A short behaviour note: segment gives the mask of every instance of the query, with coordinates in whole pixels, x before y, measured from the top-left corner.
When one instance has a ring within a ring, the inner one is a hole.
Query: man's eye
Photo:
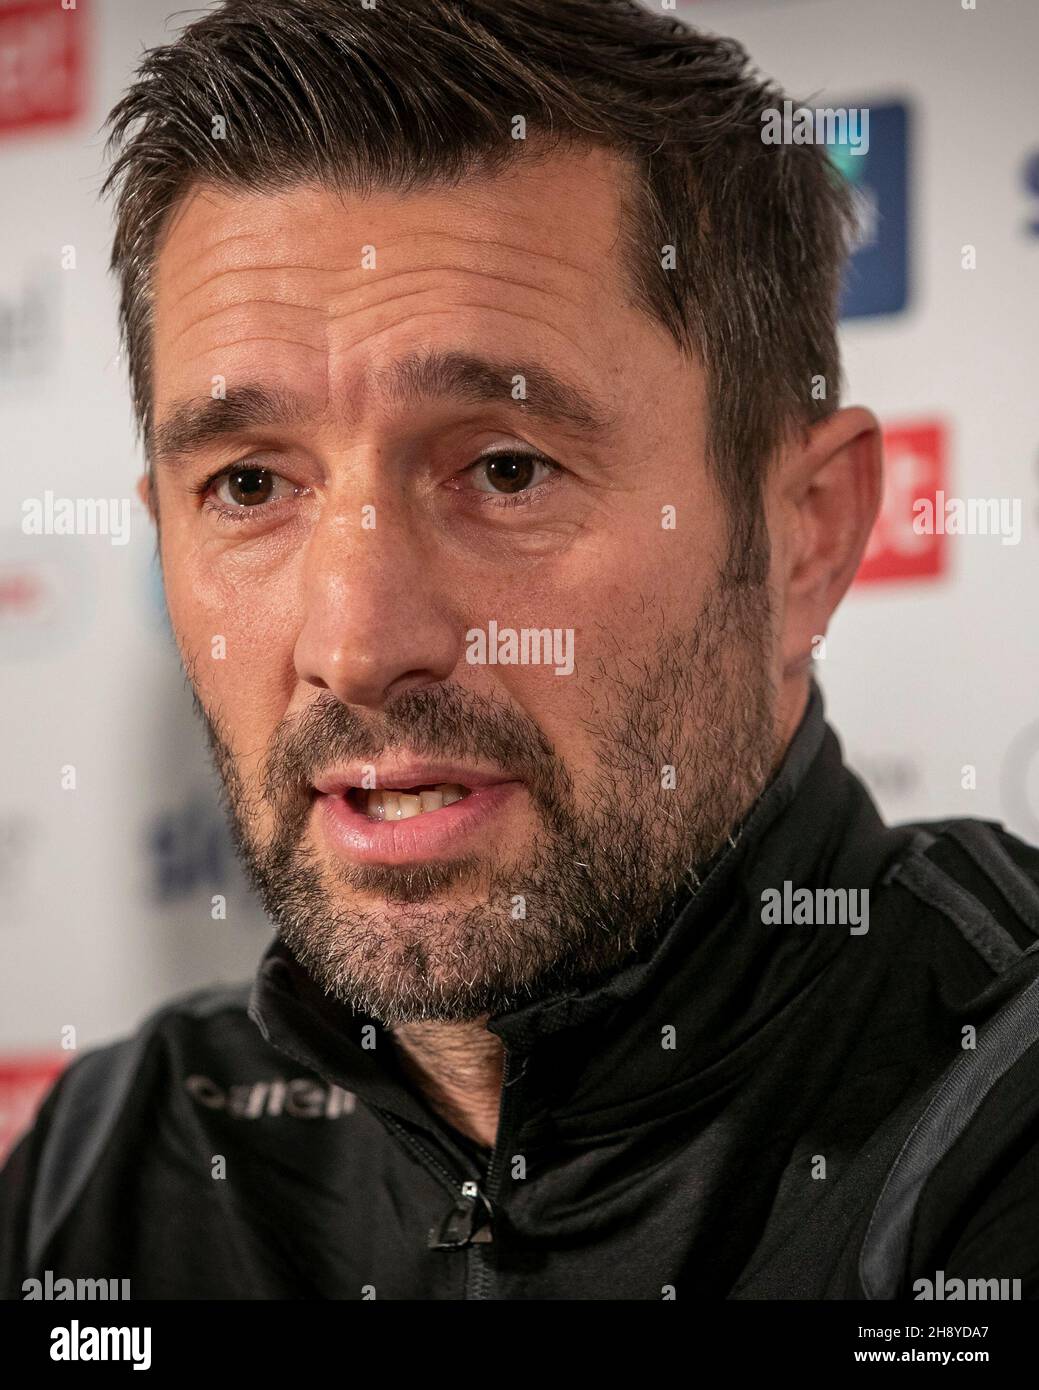
[[[521,493],[542,482],[556,470],[555,465],[537,455],[512,452],[503,452],[483,457],[475,462],[468,471],[472,478],[474,490],[487,493],[504,494]]]
[[[215,480],[213,492],[217,500],[227,507],[248,509],[285,496],[293,496],[298,490],[286,479],[268,469],[256,467],[238,467],[227,471]]]

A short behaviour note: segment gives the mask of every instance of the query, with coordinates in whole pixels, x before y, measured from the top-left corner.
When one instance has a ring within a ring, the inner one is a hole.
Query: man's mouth
[[[516,813],[524,785],[519,780],[503,779],[502,772],[456,763],[421,762],[401,756],[382,765],[358,762],[324,772],[314,779],[313,789],[327,843],[339,856],[374,863],[412,863],[459,854],[478,844],[494,844],[495,817]],[[496,822],[500,835],[506,822]]]
[[[344,796],[353,810],[365,814],[373,821],[399,821],[441,810],[470,795],[470,789],[457,783],[442,783],[404,788],[385,788],[369,790],[362,788],[350,788]]]
[[[522,782],[501,779],[501,775],[457,766],[405,766],[370,769],[358,765],[318,777],[313,786],[327,841],[336,853],[352,860],[386,864],[415,862],[455,855],[494,836],[495,818],[509,814],[509,806],[522,791]],[[370,789],[360,784],[369,776],[379,784]],[[498,821],[498,835],[503,834],[503,822]]]

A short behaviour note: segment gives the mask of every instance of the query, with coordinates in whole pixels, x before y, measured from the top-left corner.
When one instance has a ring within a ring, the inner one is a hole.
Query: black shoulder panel
[[[913,1216],[928,1177],[963,1134],[991,1090],[1039,1038],[1039,942],[1028,954],[1035,957],[1037,976],[998,1011],[979,1032],[976,1047],[957,1058],[932,1089],[922,1114],[913,1126],[888,1174],[872,1215],[860,1253],[858,1277],[868,1299],[895,1299],[904,1285]]]
[[[26,1250],[28,1270],[34,1270],[54,1233],[68,1217],[110,1139],[136,1080],[144,1072],[149,1048],[160,1041],[163,1022],[181,1016],[201,1019],[227,1008],[245,1010],[249,986],[204,988],[165,1004],[148,1016],[133,1036],[89,1051],[69,1066],[55,1083],[56,1103],[41,1151],[29,1211]]]
[[[928,1177],[966,1131],[987,1096],[1039,1037],[1039,853],[994,823],[974,820],[951,820],[916,826],[917,837],[909,853],[888,876],[948,919],[1002,980],[996,989],[1012,991],[978,1032],[976,1047],[958,1056],[937,1081],[888,1172],[860,1251],[859,1279],[868,1299],[894,1299],[905,1283],[913,1217]]]

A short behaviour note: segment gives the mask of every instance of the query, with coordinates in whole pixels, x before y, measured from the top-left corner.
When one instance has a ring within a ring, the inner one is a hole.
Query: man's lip
[[[325,843],[335,855],[357,862],[390,865],[414,864],[453,857],[462,852],[482,849],[485,854],[496,816],[509,814],[510,802],[523,784],[512,781],[485,784],[472,789],[469,795],[443,807],[401,820],[375,820],[353,805],[345,795],[322,794],[315,797],[313,804]]]
[[[482,771],[457,765],[423,763],[399,764],[358,763],[321,774],[312,784],[315,791],[322,795],[340,796],[355,788],[364,788],[374,790],[402,790],[414,787],[454,784],[470,789],[483,788],[517,780],[503,773]],[[374,786],[366,786],[374,780]]]

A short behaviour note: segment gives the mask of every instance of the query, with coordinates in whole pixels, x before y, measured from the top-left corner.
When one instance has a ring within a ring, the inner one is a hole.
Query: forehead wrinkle
[[[462,266],[456,264],[411,266],[385,270],[374,274],[359,267],[314,267],[286,265],[273,266],[261,265],[228,267],[211,275],[195,289],[199,289],[223,277],[295,269],[321,274],[349,275],[356,270],[357,276],[367,278],[345,288],[325,304],[306,304],[293,300],[259,296],[247,293],[240,298],[231,299],[197,318],[170,341],[176,342],[188,328],[199,325],[225,311],[254,304],[287,307],[313,313],[325,313],[331,318],[343,316],[338,302],[353,296],[362,288],[375,288],[407,276],[439,272],[490,279],[507,286],[568,303],[576,309],[581,309],[581,300],[560,290],[550,289],[539,283],[509,276],[494,270]],[[428,293],[439,287],[434,285],[422,289],[401,291],[374,301],[371,307],[378,307],[413,294]],[[193,292],[188,290],[176,303],[169,306],[171,311]],[[590,272],[582,272],[593,278]]]
[[[227,303],[216,308],[184,325],[167,343],[167,350],[173,347],[187,334],[212,319],[246,306],[256,304],[290,308],[328,318],[328,311],[320,306],[302,305],[287,300],[263,299],[254,299],[250,298]],[[297,341],[293,338],[280,339],[265,333],[262,337],[252,336],[233,340],[229,343],[212,345],[205,351],[219,351],[241,342],[260,341],[264,338],[274,341]],[[300,343],[300,347],[316,350],[304,343]]]
[[[439,230],[417,229],[413,231],[398,232],[390,236],[371,241],[378,252],[415,240],[459,242],[464,245],[495,250],[540,261],[547,261],[559,266],[567,272],[577,272],[594,280],[602,259],[593,252],[594,268],[586,267],[578,261],[550,252],[537,243],[527,246],[511,244],[491,233],[475,236]],[[476,267],[453,263],[443,267],[418,265],[410,269],[455,269],[469,273],[495,273],[480,270]],[[616,245],[616,236],[604,250],[608,250]],[[371,271],[363,271],[364,274],[371,275]]]
[[[177,308],[184,300],[201,291],[214,282],[228,276],[253,273],[277,272],[287,270],[320,272],[327,270],[332,273],[347,273],[354,267],[309,266],[290,262],[273,264],[256,262],[248,264],[236,264],[226,265],[214,271],[184,291],[167,306],[171,311]]]
[[[294,348],[299,348],[303,352],[325,354],[326,350],[324,346],[302,343],[294,336],[279,336],[268,332],[266,333],[237,337],[224,343],[212,345],[207,351],[217,352],[226,351],[245,344],[264,343],[290,344]]]
[[[587,355],[583,347],[564,333],[555,325],[549,324],[537,316],[520,314],[517,310],[504,308],[500,305],[473,305],[468,307],[483,309],[534,324],[543,333],[547,331],[557,335],[577,359],[584,359]],[[350,353],[408,322],[414,315],[408,313],[390,323],[380,325],[350,343],[347,349]],[[458,308],[422,310],[422,318],[446,317],[457,320]],[[610,421],[611,429],[617,423],[615,418]]]
[[[264,258],[223,264],[212,270],[206,269],[200,278],[170,300],[168,308],[172,311],[177,308],[183,301],[224,277],[253,273],[275,273],[289,271],[319,274],[324,273],[347,274],[360,266],[302,263],[291,259],[284,261]],[[182,264],[169,268],[170,237],[165,239],[155,262],[157,281],[167,280],[168,294],[173,294],[178,281],[188,276],[196,263],[210,261],[221,249],[238,242],[256,242],[269,246],[271,234],[258,231],[236,231],[225,235],[196,251]]]
[[[490,270],[452,266],[432,266],[428,267],[413,267],[385,272],[373,285],[376,289],[402,277],[433,272],[443,272],[492,280],[503,285],[541,295],[555,302],[563,301],[576,309],[582,308],[580,300],[535,283],[509,277]],[[434,284],[416,289],[407,289],[372,300],[370,305],[363,306],[377,308],[410,296],[433,293],[442,288],[441,284]],[[328,309],[330,316],[340,317],[351,310],[338,308],[338,299],[330,302]],[[356,293],[362,286],[355,285],[343,291],[339,298],[344,300]],[[472,304],[476,308],[499,308],[494,306]]]
[[[387,276],[428,271],[456,271],[463,274],[487,275],[509,284],[565,298],[570,297],[544,289],[536,283],[512,278],[496,271],[456,263],[415,265],[372,272],[357,264],[302,263],[291,261],[262,261],[225,265],[209,273],[171,300],[169,309],[176,309],[184,300],[222,277],[239,274],[296,271],[318,275],[329,274],[361,277],[376,282]],[[460,242],[468,246],[491,248],[515,255],[553,263],[567,272],[573,272],[595,281],[602,261],[598,259],[595,269],[585,267],[579,262],[538,247],[519,246],[490,236],[478,237],[438,230],[416,229],[371,241],[379,251],[416,240]],[[267,238],[259,232],[235,232],[222,237],[198,253],[203,259],[235,242],[264,242]],[[616,235],[609,247],[616,245]],[[174,273],[173,284],[180,277]]]

